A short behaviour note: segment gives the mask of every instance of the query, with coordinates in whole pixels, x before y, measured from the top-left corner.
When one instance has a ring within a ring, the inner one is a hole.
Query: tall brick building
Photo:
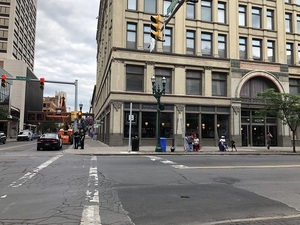
[[[161,136],[166,137],[169,145],[174,137],[177,145],[181,145],[184,134],[194,132],[198,135],[203,145],[217,145],[219,138],[223,135],[228,139],[233,138],[239,146],[265,146],[265,136],[269,130],[273,135],[273,145],[284,146],[291,146],[290,130],[277,118],[255,118],[255,111],[262,106],[256,99],[257,93],[268,88],[273,88],[279,92],[300,93],[300,0],[283,1],[269,0],[258,1],[238,0],[200,0],[196,3],[185,3],[178,11],[164,30],[164,42],[157,42],[154,50],[149,53],[150,27],[150,16],[158,14],[165,15],[172,0],[134,0],[120,1],[108,0],[101,1],[99,10],[97,39],[98,49],[97,59],[98,65],[96,84],[93,96],[93,110],[97,120],[101,120],[98,139],[110,145],[124,145],[128,144],[129,126],[129,105],[133,102],[133,116],[132,133],[139,136],[141,145],[155,145],[157,136],[157,103],[152,93],[151,77],[155,75],[157,83],[161,83],[162,77],[166,77],[166,94],[160,98],[165,107],[161,114]]]

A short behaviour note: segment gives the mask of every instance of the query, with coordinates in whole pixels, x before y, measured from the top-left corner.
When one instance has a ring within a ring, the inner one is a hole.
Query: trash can
[[[166,152],[166,138],[160,138],[160,143],[162,151],[162,152]]]
[[[132,144],[131,142],[132,147],[132,151],[139,151],[139,138],[137,136],[133,136],[135,137],[132,137]]]

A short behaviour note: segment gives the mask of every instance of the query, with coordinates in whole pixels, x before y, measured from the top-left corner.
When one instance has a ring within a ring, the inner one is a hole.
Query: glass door
[[[241,129],[242,139],[242,146],[248,146],[249,144],[249,140],[250,142],[249,137],[249,125],[242,125]]]
[[[265,137],[266,133],[265,130],[265,126],[263,125],[252,125],[252,146],[265,146],[266,144]]]

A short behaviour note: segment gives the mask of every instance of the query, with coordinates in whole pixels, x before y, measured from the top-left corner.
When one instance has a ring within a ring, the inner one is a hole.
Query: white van
[[[24,131],[20,131],[17,137],[17,141],[23,141],[25,140],[30,141],[28,140],[32,141],[33,139],[33,135],[31,131],[27,130],[22,130]]]

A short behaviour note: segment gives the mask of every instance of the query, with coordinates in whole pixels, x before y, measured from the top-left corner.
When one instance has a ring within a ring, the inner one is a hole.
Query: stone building
[[[107,0],[100,3],[97,36],[97,76],[92,102],[95,119],[100,122],[98,139],[112,146],[128,145],[130,104],[132,102],[132,134],[139,136],[141,145],[155,145],[157,138],[157,102],[152,93],[151,77],[155,76],[156,84],[161,84],[162,77],[166,78],[165,94],[160,98],[165,107],[161,114],[160,129],[161,137],[165,137],[169,146],[174,137],[177,145],[181,145],[185,133],[195,132],[199,137],[203,145],[216,146],[221,135],[229,139],[233,138],[238,146],[265,146],[265,136],[269,130],[273,135],[273,145],[282,146],[291,146],[290,130],[277,118],[256,118],[255,113],[262,105],[256,98],[258,92],[272,87],[278,92],[300,93],[299,71],[300,67],[300,0],[285,1],[267,0],[259,1],[237,0],[200,0],[196,3],[184,3],[164,30],[164,42],[157,42],[153,51],[149,52],[150,34],[150,16],[160,14],[163,19],[167,19],[168,8],[172,1],[166,0],[129,0],[123,1]]]

